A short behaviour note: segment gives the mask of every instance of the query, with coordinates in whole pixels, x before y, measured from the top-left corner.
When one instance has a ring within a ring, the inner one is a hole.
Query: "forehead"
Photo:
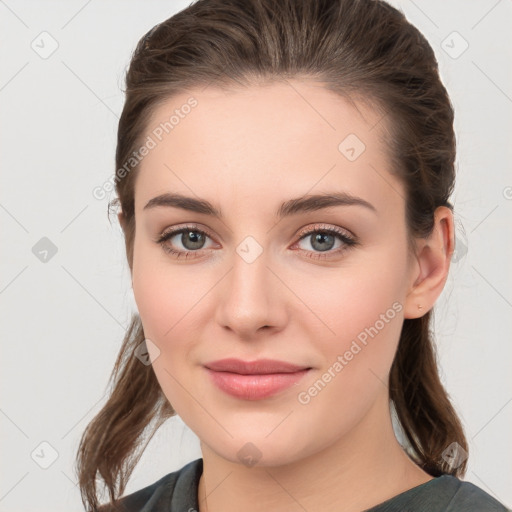
[[[171,97],[154,110],[144,137],[153,141],[151,149],[141,161],[136,188],[136,209],[140,209],[153,195],[171,190],[213,199],[236,193],[251,196],[261,194],[298,196],[317,191],[328,191],[334,187],[358,195],[365,194],[377,202],[393,200],[386,195],[391,191],[395,195],[400,186],[389,172],[388,148],[382,138],[386,123],[382,121],[382,112],[365,104],[351,101],[327,89],[317,82],[296,80],[261,85],[223,89],[211,86],[204,89],[197,88]]]

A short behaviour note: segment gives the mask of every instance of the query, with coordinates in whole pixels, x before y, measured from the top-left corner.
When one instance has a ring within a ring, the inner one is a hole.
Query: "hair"
[[[116,156],[116,198],[109,205],[109,214],[114,206],[121,206],[128,264],[132,270],[135,229],[134,194],[138,165],[134,164],[128,173],[119,173],[146,136],[152,114],[158,105],[175,95],[202,86],[213,85],[219,87],[249,86],[296,78],[311,78],[337,94],[371,104],[383,114],[388,132],[386,140],[393,171],[404,185],[407,229],[411,237],[427,237],[433,230],[435,209],[442,205],[454,210],[449,201],[454,186],[455,136],[453,128],[454,113],[448,94],[440,79],[434,52],[423,35],[407,21],[403,13],[383,1],[371,0],[198,0],[149,31],[136,45],[126,76],[125,104],[119,121]],[[97,476],[101,477],[108,490],[111,504],[117,503],[132,472],[147,444],[162,423],[175,414],[159,385],[151,365],[142,365],[133,352],[146,340],[139,315],[134,313],[109,381],[111,388],[108,400],[83,433],[78,450],[76,465],[83,504],[94,511],[98,505]],[[407,451],[416,464],[432,476],[448,475],[463,476],[466,470],[466,460],[455,468],[442,454],[453,442],[468,451],[463,427],[440,379],[429,311],[418,319],[404,319],[397,351],[389,374],[389,396],[408,444]]]

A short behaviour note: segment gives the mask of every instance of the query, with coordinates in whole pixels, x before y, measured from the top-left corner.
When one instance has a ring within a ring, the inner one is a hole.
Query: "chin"
[[[267,434],[265,430],[261,429],[259,434],[252,436],[246,433],[238,437],[233,431],[234,439],[206,439],[200,444],[205,445],[219,456],[230,462],[247,468],[258,467],[277,467],[292,464],[315,452],[315,447],[310,445],[309,448],[289,432],[283,431],[283,435],[275,436],[271,441]]]

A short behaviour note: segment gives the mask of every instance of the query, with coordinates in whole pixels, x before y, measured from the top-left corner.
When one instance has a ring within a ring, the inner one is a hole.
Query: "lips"
[[[244,361],[232,358],[206,363],[205,368],[212,381],[220,390],[238,399],[251,400],[260,400],[275,395],[297,383],[310,371],[310,367],[296,365],[287,362],[265,359],[254,361]]]

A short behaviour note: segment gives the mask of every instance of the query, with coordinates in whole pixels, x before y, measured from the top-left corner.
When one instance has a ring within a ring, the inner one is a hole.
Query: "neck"
[[[418,467],[407,455],[395,437],[386,393],[379,398],[362,421],[334,444],[319,452],[286,465],[265,467],[254,466],[250,467],[225,459],[202,443],[203,471],[198,488],[199,512],[220,512],[278,510],[282,511],[311,510],[358,512],[374,506],[433,478]]]

